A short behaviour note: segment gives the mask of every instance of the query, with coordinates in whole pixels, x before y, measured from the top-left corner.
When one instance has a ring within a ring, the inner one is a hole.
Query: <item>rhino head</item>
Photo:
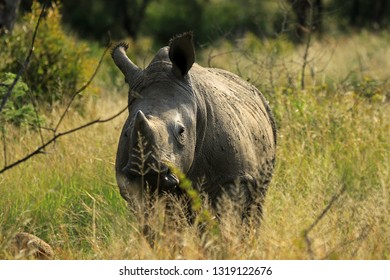
[[[143,70],[134,64],[126,55],[127,45],[122,43],[116,46],[112,53],[113,60],[125,77],[126,82],[129,86],[128,111],[129,115],[123,127],[118,146],[116,162],[116,176],[121,194],[127,201],[131,202],[143,195],[145,188],[159,192],[179,192],[179,179],[169,170],[172,165],[186,173],[191,169],[195,153],[196,125],[196,119],[197,109],[188,72],[194,63],[195,57],[192,37],[192,33],[186,33],[171,40],[169,47],[161,48],[147,68]]]

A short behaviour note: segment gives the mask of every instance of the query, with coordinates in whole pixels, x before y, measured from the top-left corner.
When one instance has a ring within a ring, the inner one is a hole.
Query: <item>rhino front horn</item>
[[[149,139],[149,138],[153,138],[153,135],[152,130],[150,126],[150,124],[148,120],[144,114],[141,110],[139,110],[136,115],[134,125],[134,135],[135,135],[139,136],[136,134],[140,133],[142,137],[148,138],[149,141],[153,139]]]
[[[111,54],[112,57],[115,63],[124,75],[127,83],[131,85],[134,79],[140,75],[141,75],[142,71],[139,67],[134,64],[127,56],[126,53],[127,48],[128,50],[128,45],[129,44],[122,42],[117,45],[114,48]]]

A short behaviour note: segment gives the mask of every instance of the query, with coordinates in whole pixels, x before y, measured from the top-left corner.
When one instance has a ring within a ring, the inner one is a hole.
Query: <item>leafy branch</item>
[[[1,113],[15,86],[27,68],[29,64],[34,48],[35,41],[38,30],[41,20],[42,19],[48,3],[50,1],[45,1],[44,3],[35,28],[34,31],[32,40],[28,55],[27,56],[13,82],[8,89],[7,93],[4,96],[0,105],[0,113]]]
[[[127,106],[112,116],[105,118],[99,118],[63,132],[57,132],[60,125],[69,112],[70,107],[77,96],[88,88],[96,76],[102,64],[104,58],[106,54],[111,47],[111,40],[110,40],[99,61],[93,73],[87,82],[79,89],[75,91],[63,112],[54,128],[46,128],[54,133],[49,140],[45,140],[42,135],[41,129],[45,129],[39,125],[39,130],[41,138],[41,145],[37,148],[19,159],[11,163],[8,163],[7,154],[7,147],[5,131],[3,127],[1,133],[2,131],[1,141],[3,142],[4,166],[0,171],[1,174],[26,161],[38,154],[44,153],[44,149],[63,136],[71,134],[88,127],[96,124],[108,122],[116,118],[127,110]],[[32,54],[33,53],[35,40],[40,22],[44,14],[48,1],[46,1],[43,6],[35,28],[33,37],[27,57],[13,82],[9,87],[7,92],[4,96],[1,104],[0,111],[3,109],[8,99],[11,95],[18,81],[27,68]],[[31,101],[35,111],[36,116],[38,119],[38,115],[36,105],[30,93]]]

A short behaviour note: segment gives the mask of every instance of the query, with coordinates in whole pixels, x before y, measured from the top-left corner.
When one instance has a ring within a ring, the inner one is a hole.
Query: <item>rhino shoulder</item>
[[[198,91],[210,97],[219,99],[223,95],[234,95],[239,102],[254,103],[258,104],[260,110],[264,111],[271,126],[275,145],[277,144],[277,130],[274,116],[267,100],[257,87],[235,74],[226,70],[215,68],[211,68],[203,67],[195,63],[194,63],[191,74],[192,81]],[[231,101],[235,99],[228,99]],[[255,100],[259,100],[256,103]]]

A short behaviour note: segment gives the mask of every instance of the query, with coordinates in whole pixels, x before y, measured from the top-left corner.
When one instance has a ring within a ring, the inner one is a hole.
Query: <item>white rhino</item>
[[[275,123],[270,109],[264,97],[256,88],[236,75],[220,69],[202,67],[195,63],[195,53],[193,43],[193,35],[189,32],[173,38],[168,47],[161,48],[147,68],[143,70],[136,66],[126,55],[127,44],[120,43],[113,49],[112,56],[115,63],[124,75],[130,89],[128,101],[128,117],[125,123],[120,137],[116,160],[116,175],[121,195],[132,204],[136,201],[142,201],[146,188],[160,194],[165,192],[185,195],[180,188],[177,176],[170,170],[170,165],[180,169],[199,191],[206,195],[214,208],[218,205],[221,197],[227,197],[241,204],[242,216],[253,207],[261,214],[261,206],[274,168],[276,148],[276,132]]]

